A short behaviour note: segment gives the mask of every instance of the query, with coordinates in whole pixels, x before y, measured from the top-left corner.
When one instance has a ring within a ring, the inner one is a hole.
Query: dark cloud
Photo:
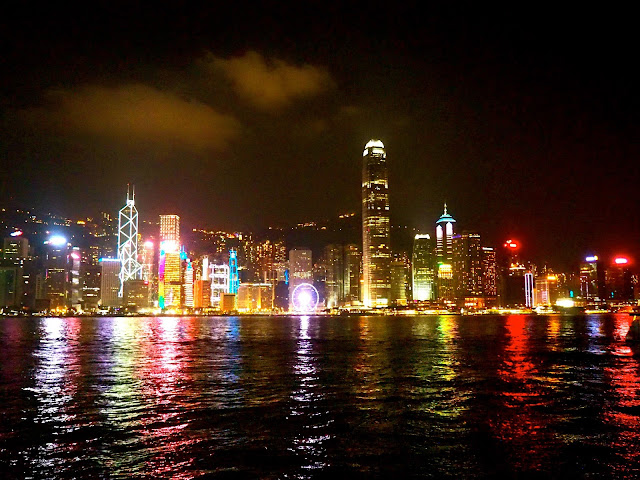
[[[249,51],[244,56],[225,59],[208,54],[204,62],[208,68],[222,72],[231,83],[235,91],[241,98],[262,109],[271,109],[283,107],[291,104],[294,100],[316,96],[324,92],[332,87],[333,82],[329,74],[325,69],[308,64],[294,65],[278,59],[268,59],[254,51]]]
[[[240,134],[240,124],[234,117],[219,113],[204,103],[183,98],[169,91],[164,91],[141,84],[130,84],[112,88],[92,85],[66,90],[50,90],[47,94],[48,105],[22,111],[22,118],[30,125],[37,128],[43,127],[61,133],[93,136],[122,144],[170,145],[190,150],[224,149]]]

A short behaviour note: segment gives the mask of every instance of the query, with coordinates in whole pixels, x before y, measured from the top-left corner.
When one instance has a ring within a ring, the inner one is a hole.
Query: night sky
[[[171,8],[120,3],[63,10],[59,1],[42,5],[14,3],[12,12],[4,12],[0,32],[0,156],[3,166],[1,201],[42,208],[69,216],[93,215],[102,210],[117,211],[123,202],[127,183],[135,183],[140,218],[153,221],[159,213],[178,213],[189,226],[251,230],[335,217],[341,213],[359,211],[362,149],[371,137],[384,141],[390,169],[391,222],[432,232],[445,200],[460,229],[478,230],[490,245],[518,237],[528,257],[556,262],[574,262],[586,254],[629,254],[640,261],[640,147],[636,24],[632,13],[607,5],[590,12],[585,5],[562,11],[554,4],[514,4],[511,11],[456,4],[455,8],[437,8],[428,4],[313,2],[213,5],[207,9],[176,1]]]

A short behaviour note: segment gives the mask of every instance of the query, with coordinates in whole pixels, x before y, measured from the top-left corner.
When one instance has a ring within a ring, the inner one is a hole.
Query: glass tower
[[[363,290],[362,295],[364,305],[372,308],[385,306],[389,304],[391,280],[390,230],[389,215],[388,177],[384,144],[379,140],[372,139],[366,144],[363,154],[362,203],[363,239]]]
[[[414,237],[412,261],[412,284],[413,300],[418,301],[433,301],[436,299],[435,290],[436,285],[435,282],[436,277],[435,266],[435,262],[433,256],[433,245],[432,240],[429,234],[418,234]]]

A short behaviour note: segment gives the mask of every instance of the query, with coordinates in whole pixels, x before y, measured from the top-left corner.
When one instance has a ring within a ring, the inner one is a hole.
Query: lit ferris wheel
[[[315,311],[319,302],[319,294],[316,288],[311,284],[307,283],[303,283],[296,286],[292,294],[293,300],[292,302],[294,311],[302,313],[310,313]]]

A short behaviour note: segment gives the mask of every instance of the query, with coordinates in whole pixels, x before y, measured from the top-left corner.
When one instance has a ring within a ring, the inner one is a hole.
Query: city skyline
[[[526,18],[510,18],[507,12],[437,9],[423,17],[415,4],[390,9],[382,3],[363,8],[327,3],[320,14],[311,7],[272,6],[249,9],[222,7],[200,11],[125,9],[103,6],[72,11],[18,9],[9,15],[3,35],[6,62],[1,85],[0,159],[10,168],[0,187],[1,197],[16,204],[81,215],[120,209],[122,184],[134,183],[147,220],[167,212],[178,213],[186,224],[252,231],[359,211],[360,150],[368,138],[381,138],[392,161],[389,165],[391,223],[429,232],[445,201],[463,228],[481,231],[490,245],[515,236],[534,257],[548,256],[555,264],[578,252],[639,257],[640,231],[637,195],[638,169],[636,77],[630,67],[632,31],[620,12],[531,14]],[[615,229],[605,228],[613,217],[620,219]],[[381,27],[370,32],[367,23]]]

